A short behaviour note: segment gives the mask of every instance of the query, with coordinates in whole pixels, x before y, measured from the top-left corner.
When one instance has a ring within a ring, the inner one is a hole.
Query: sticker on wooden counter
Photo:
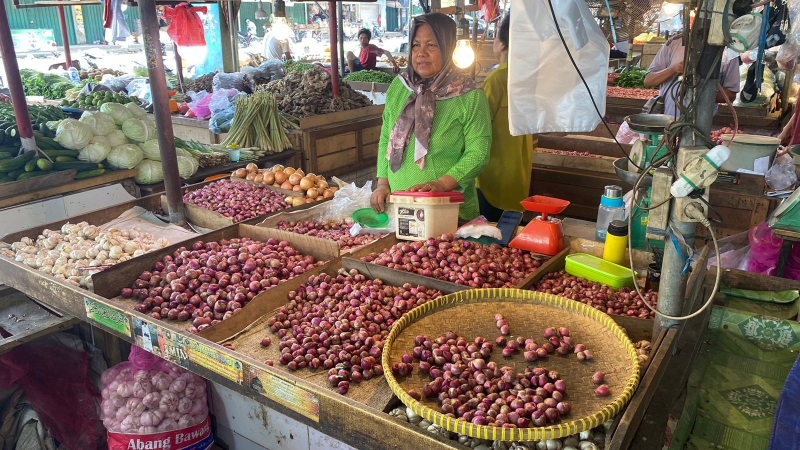
[[[315,394],[311,392],[299,387],[288,381],[252,366],[249,366],[249,385],[252,390],[293,410],[319,423],[319,400]]]
[[[196,364],[239,384],[243,384],[243,366],[241,361],[231,357],[224,353],[193,340],[189,340],[188,344],[185,349],[190,363]]]
[[[113,330],[123,335],[131,337],[131,327],[129,318],[125,313],[109,306],[86,297],[84,297],[84,303],[87,317],[100,325]]]

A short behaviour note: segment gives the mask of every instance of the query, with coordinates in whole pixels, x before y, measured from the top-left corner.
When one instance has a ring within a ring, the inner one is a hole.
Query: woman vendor
[[[460,191],[466,201],[460,206],[459,219],[470,220],[479,215],[479,209],[475,181],[488,161],[491,144],[491,122],[486,94],[474,80],[457,70],[452,61],[452,55],[456,45],[456,23],[441,12],[415,16],[410,36],[410,47],[408,71],[395,79],[387,91],[378,155],[377,186],[371,197],[372,208],[379,212],[384,211],[388,195],[393,191],[436,192]]]
[[[507,15],[500,23],[494,43],[493,50],[500,63],[487,77],[483,85],[488,100],[492,126],[492,142],[489,163],[478,178],[478,194],[481,214],[489,221],[498,221],[504,210],[523,211],[520,202],[529,196],[533,156],[533,149],[538,141],[531,135],[511,136],[509,129],[508,90],[508,63],[510,16]]]

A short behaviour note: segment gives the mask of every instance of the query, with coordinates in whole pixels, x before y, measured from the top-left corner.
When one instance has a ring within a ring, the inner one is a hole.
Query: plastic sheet
[[[786,153],[775,159],[775,162],[772,167],[768,170],[765,176],[765,181],[772,189],[779,190],[784,190],[794,185],[797,181],[797,176],[795,170],[794,158]]]
[[[115,92],[127,91],[127,88],[130,83],[134,81],[136,77],[132,75],[128,75],[114,76],[109,74],[105,74],[101,80],[100,85],[106,87],[111,90]]]
[[[250,94],[254,91],[254,84],[251,78],[246,74],[241,72],[229,73],[220,72],[215,75],[212,81],[212,88],[214,92],[224,89],[233,89]]]
[[[103,433],[99,413],[100,394],[89,372],[89,357],[87,353],[45,341],[40,343],[31,343],[16,347],[0,356],[0,386],[7,387],[17,385],[21,387],[31,404],[38,413],[41,421],[62,444],[71,449],[96,449]]]
[[[566,51],[558,34],[550,9],[546,1],[514,1],[514,13],[511,17],[511,41],[509,59],[509,77],[508,90],[510,131],[513,136],[551,132],[586,132],[594,130],[600,122],[600,118],[591,104],[589,93],[574,68],[567,61]],[[607,70],[610,47],[587,5],[583,0],[552,0],[554,11],[569,50],[586,81],[601,114],[605,114]]]
[[[462,239],[471,238],[477,239],[483,236],[486,236],[494,238],[498,240],[502,239],[502,232],[495,226],[489,223],[487,219],[483,216],[480,216],[459,227],[455,236]]]

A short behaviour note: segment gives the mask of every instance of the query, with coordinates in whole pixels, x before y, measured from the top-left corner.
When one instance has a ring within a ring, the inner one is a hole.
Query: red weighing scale
[[[533,219],[508,245],[510,247],[547,255],[555,255],[564,248],[564,237],[561,219],[546,216],[561,213],[570,203],[569,201],[540,195],[536,195],[519,202],[526,210],[542,214]]]

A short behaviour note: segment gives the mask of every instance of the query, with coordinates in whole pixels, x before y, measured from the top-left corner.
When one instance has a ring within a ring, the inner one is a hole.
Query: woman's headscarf
[[[413,50],[409,52],[409,61],[407,72],[400,76],[403,83],[411,92],[391,132],[387,153],[390,169],[396,173],[402,165],[403,154],[413,129],[415,136],[415,163],[423,170],[428,149],[436,101],[455,97],[480,87],[473,79],[459,72],[452,61],[452,54],[456,47],[457,35],[456,23],[446,15],[439,12],[415,16],[409,37],[409,48],[413,49],[413,43],[416,32],[423,23],[429,25],[438,44],[444,64],[442,69],[433,79],[425,79],[414,70],[412,62]]]

